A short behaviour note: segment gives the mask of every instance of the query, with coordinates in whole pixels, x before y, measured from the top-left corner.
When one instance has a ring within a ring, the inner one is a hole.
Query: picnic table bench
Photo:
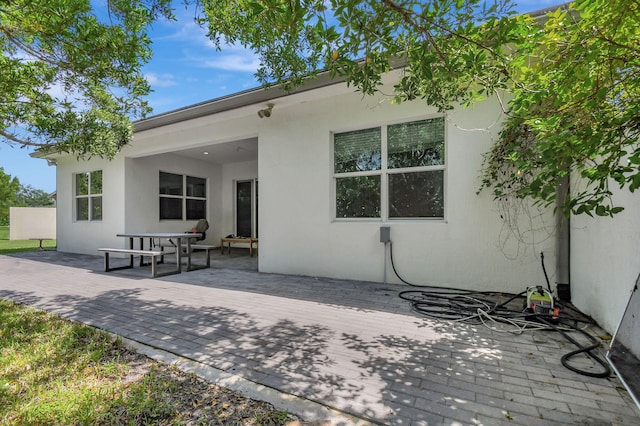
[[[164,252],[160,251],[116,248],[100,248],[97,250],[104,253],[104,268],[105,272],[123,269],[133,268],[133,256],[150,257],[151,259],[151,274],[153,278],[157,277],[157,265],[155,259],[156,257],[163,256]],[[130,261],[128,265],[113,268],[109,266],[109,253],[117,253],[130,255]]]

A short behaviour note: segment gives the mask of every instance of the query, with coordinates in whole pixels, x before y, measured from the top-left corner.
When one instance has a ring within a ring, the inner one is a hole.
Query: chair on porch
[[[199,237],[190,238],[190,244],[193,245],[199,241],[205,240],[206,236],[206,232],[209,228],[209,225],[207,219],[200,219],[195,226],[186,232],[188,233],[201,234],[201,236]],[[184,254],[187,254],[187,247],[183,245],[182,250]],[[173,241],[169,240],[175,247],[175,243]],[[192,251],[195,250],[192,246]]]
[[[206,232],[209,228],[209,225],[207,220],[205,219],[201,219],[197,222],[196,226],[187,231],[189,233],[197,233],[202,234],[201,237],[195,238],[191,240],[193,241],[201,241],[205,239],[206,237]]]
[[[187,231],[184,232],[189,233],[197,233],[202,235],[199,237],[190,238],[190,243],[192,244],[205,239],[206,237],[206,232],[210,227],[207,220],[203,218],[198,221],[194,227]],[[169,247],[176,248],[177,244],[173,240],[169,239],[168,242],[163,243],[159,239],[158,241],[152,240],[152,247],[159,247],[163,252],[165,247]],[[187,253],[186,251],[187,249],[185,245],[182,248],[183,253]],[[164,256],[162,256],[161,261],[162,263],[164,260]]]

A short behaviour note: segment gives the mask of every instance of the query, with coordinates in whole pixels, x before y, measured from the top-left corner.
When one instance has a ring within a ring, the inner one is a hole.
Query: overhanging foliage
[[[109,0],[102,9],[90,0],[10,0],[0,3],[0,126],[0,137],[7,143],[40,148],[44,152],[70,152],[82,156],[100,156],[111,158],[130,140],[132,133],[131,119],[144,116],[151,110],[144,99],[150,89],[141,72],[142,65],[151,57],[150,41],[145,31],[149,23],[161,17],[171,18],[170,0]]]

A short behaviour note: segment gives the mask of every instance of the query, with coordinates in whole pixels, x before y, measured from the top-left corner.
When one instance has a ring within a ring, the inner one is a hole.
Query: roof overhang
[[[323,72],[315,78],[310,78],[304,85],[286,92],[281,86],[263,86],[232,94],[163,113],[134,122],[134,131],[138,132],[181,122],[201,117],[219,113],[255,104],[267,102],[280,98],[342,83],[346,80],[342,77],[331,77],[328,72]]]

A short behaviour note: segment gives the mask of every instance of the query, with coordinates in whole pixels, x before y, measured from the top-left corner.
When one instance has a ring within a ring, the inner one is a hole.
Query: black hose
[[[611,376],[611,370],[606,362],[591,352],[599,347],[598,341],[591,335],[583,330],[571,325],[563,324],[585,335],[593,344],[584,347],[563,330],[548,320],[545,316],[511,310],[506,307],[509,303],[526,294],[526,290],[517,294],[490,292],[480,292],[449,287],[441,287],[412,284],[401,277],[394,264],[392,243],[390,242],[390,256],[392,268],[398,279],[409,286],[420,288],[420,290],[407,290],[399,292],[399,297],[410,302],[413,311],[435,319],[452,320],[469,320],[477,317],[478,309],[488,308],[487,313],[498,315],[499,319],[519,318],[524,317],[537,319],[552,329],[562,334],[567,340],[579,348],[560,357],[562,365],[573,372],[590,377],[605,378]],[[603,372],[594,372],[582,370],[569,364],[569,359],[583,353],[588,356],[603,367]],[[511,296],[507,301],[498,304],[479,297],[490,294],[495,295],[499,294]],[[549,291],[551,292],[550,284],[544,263],[544,255],[541,251],[541,263]]]
[[[548,289],[550,293],[553,293],[551,288],[550,283],[546,269],[544,261],[544,253],[542,252],[540,253],[541,259],[541,263],[544,274]]]
[[[569,341],[579,348],[578,349],[570,352],[561,357],[561,364],[570,370],[582,375],[598,378],[608,378],[611,374],[611,370],[607,362],[599,356],[591,352],[600,346],[599,342],[591,335],[583,330],[567,324],[563,324],[581,333],[590,340],[592,344],[588,346],[583,346],[563,330],[559,328],[540,315],[539,320],[551,327],[555,331],[559,332],[561,334]],[[568,360],[573,357],[583,353],[588,356],[603,367],[603,372],[593,372],[580,369],[569,364]]]

